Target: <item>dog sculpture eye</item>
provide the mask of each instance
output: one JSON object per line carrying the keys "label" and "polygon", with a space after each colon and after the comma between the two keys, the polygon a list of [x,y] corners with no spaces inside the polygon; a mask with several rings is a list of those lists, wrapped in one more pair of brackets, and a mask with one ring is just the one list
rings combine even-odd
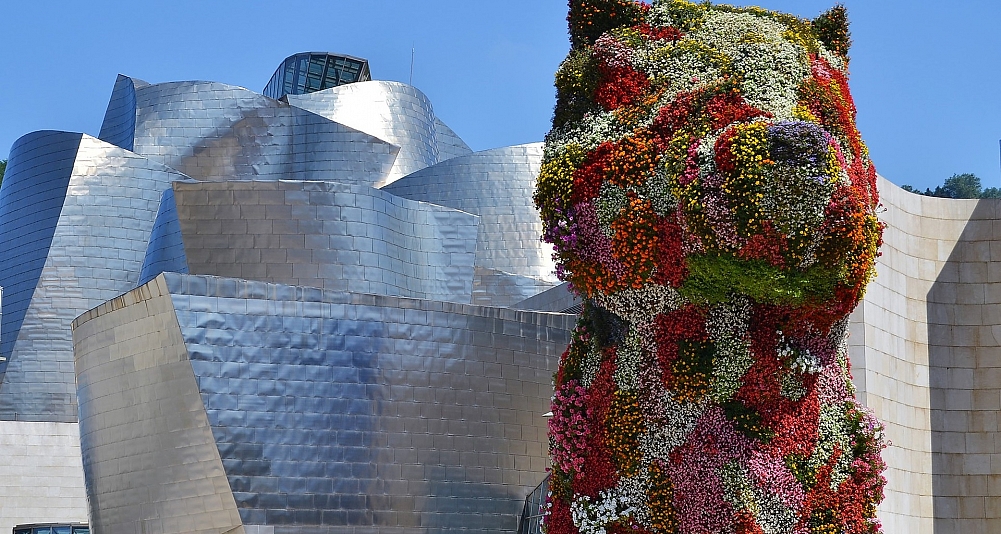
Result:
{"label": "dog sculpture eye", "polygon": [[846,80],[848,33],[843,7],[810,21],[759,9],[664,0],[649,6],[627,0],[571,0],[569,17],[572,49],[556,75],[558,99],[534,198],[544,221],[544,240],[553,243],[559,274],[584,301],[584,311],[557,373],[550,430],[553,473],[548,533],[597,532],[613,527],[652,532],[876,532],[875,507],[882,499],[881,426],[855,400],[847,369],[846,317],[858,303],[873,272],[881,237],[875,171],[855,124],[855,110]]}

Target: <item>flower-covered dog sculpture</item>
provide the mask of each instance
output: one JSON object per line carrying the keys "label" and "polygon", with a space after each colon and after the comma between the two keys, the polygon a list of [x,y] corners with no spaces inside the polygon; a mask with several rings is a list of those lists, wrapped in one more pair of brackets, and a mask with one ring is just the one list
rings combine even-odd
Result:
{"label": "flower-covered dog sculpture", "polygon": [[556,377],[550,428],[552,475],[545,527],[549,534],[640,533],[864,533],[881,531],[875,516],[884,489],[881,426],[855,401],[847,353],[847,315],[856,307],[872,274],[881,239],[875,171],[855,124],[855,110],[846,80],[849,40],[844,8],[837,7],[812,22],[760,9],[665,0],[646,5],[627,0],[570,0],[571,52],[555,76],[559,96],[534,199],[544,220],[545,240],[554,245],[559,274],[585,302],[584,310]]}

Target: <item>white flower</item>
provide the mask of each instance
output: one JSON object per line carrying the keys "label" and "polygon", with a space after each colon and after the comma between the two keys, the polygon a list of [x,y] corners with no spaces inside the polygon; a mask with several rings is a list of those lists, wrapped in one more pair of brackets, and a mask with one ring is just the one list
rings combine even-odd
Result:
{"label": "white flower", "polygon": [[611,112],[600,111],[602,112],[588,112],[578,121],[566,124],[561,128],[555,128],[546,135],[543,156],[546,161],[562,153],[569,144],[577,144],[585,153],[593,150],[603,142],[621,138],[630,132],[625,128]]}
{"label": "white flower", "polygon": [[711,386],[711,395],[718,403],[730,399],[740,386],[744,375],[754,362],[749,350],[750,344],[747,333],[751,310],[750,304],[745,297],[735,296],[732,301],[712,306],[709,310],[706,322],[706,330],[716,349],[713,365],[713,373]]}
{"label": "white flower", "polygon": [[630,516],[634,511],[633,503],[629,501],[615,489],[601,491],[594,503],[589,496],[575,495],[570,506],[573,523],[579,530],[581,534],[607,534],[606,527],[612,523]]}
{"label": "white flower", "polygon": [[614,234],[611,225],[613,221],[617,218],[628,203],[628,198],[625,191],[621,188],[610,182],[604,182],[601,186],[598,198],[594,201],[599,225],[605,236],[611,238]]}
{"label": "white flower", "polygon": [[595,303],[632,323],[646,323],[658,314],[677,310],[687,302],[673,287],[653,284],[648,284],[639,289],[627,289],[611,294],[597,293],[594,298]]}
{"label": "white flower", "polygon": [[621,391],[631,391],[637,389],[638,373],[638,369],[645,352],[647,358],[653,357],[651,353],[642,346],[641,338],[636,334],[634,329],[630,328],[624,343],[619,348],[616,353],[616,368],[614,374],[616,384]]}
{"label": "white flower", "polygon": [[660,404],[663,408],[663,421],[659,423],[648,421],[648,428],[640,437],[640,447],[644,455],[644,462],[648,463],[656,459],[668,460],[671,452],[678,447],[685,443],[689,435],[694,429],[699,419],[707,408],[707,402],[689,403],[676,401],[671,393],[664,390],[660,398]]}

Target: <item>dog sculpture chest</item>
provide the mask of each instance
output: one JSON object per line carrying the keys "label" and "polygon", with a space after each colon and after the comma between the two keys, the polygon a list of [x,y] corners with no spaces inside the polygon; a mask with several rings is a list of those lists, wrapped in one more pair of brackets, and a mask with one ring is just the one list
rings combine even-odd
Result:
{"label": "dog sculpture chest", "polygon": [[764,10],[672,0],[646,5],[626,0],[570,0],[571,51],[556,76],[558,101],[535,196],[561,275],[586,304],[556,377],[550,432],[552,475],[545,528],[548,534],[645,533],[856,533],[881,531],[875,513],[884,487],[881,427],[855,400],[847,353],[847,315],[856,307],[873,272],[883,228],[874,215],[878,202],[875,171],[855,124],[855,110],[846,80],[849,40],[844,10],[837,7],[812,22]]}

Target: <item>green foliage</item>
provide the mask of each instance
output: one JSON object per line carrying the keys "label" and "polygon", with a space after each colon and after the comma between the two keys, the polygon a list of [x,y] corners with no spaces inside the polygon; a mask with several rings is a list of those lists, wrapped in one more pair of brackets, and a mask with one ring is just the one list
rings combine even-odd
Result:
{"label": "green foliage", "polygon": [[758,412],[735,399],[731,399],[722,405],[726,417],[734,423],[737,430],[752,439],[767,443],[774,437],[775,432],[763,424],[761,415]]}
{"label": "green foliage", "polygon": [[813,30],[818,40],[822,42],[827,49],[843,57],[848,57],[848,53],[851,43],[847,11],[843,5],[839,4],[817,17],[812,23]]}
{"label": "green foliage", "polygon": [[682,295],[693,302],[710,304],[728,301],[733,294],[745,295],[756,302],[798,306],[812,300],[823,301],[830,297],[839,277],[817,265],[804,271],[788,271],[773,266],[762,260],[746,260],[730,256],[703,255],[686,258],[689,275],[679,290]]}
{"label": "green foliage", "polygon": [[0,160],[0,183],[2,183],[3,177],[4,176],[7,163],[6,159],[2,160]]}
{"label": "green foliage", "polygon": [[798,481],[808,490],[813,488],[817,482],[817,467],[812,465],[809,457],[795,454],[784,457],[785,464]]}
{"label": "green foliage", "polygon": [[577,48],[593,44],[596,39],[609,30],[623,26],[632,26],[642,22],[645,10],[641,4],[633,0],[570,0],[567,20],[572,47]]}
{"label": "green foliage", "polygon": [[965,199],[990,198],[1001,198],[1001,189],[994,187],[983,189],[980,178],[970,172],[961,174],[955,174],[951,177],[946,179],[944,184],[933,189],[927,188],[923,193],[909,185],[902,185],[903,190],[922,195],[942,198]]}
{"label": "green foliage", "polygon": [[975,175],[968,172],[963,174],[955,174],[951,177],[945,180],[944,185],[940,188],[936,188],[936,196],[948,198],[978,198],[982,191],[981,180]]}

